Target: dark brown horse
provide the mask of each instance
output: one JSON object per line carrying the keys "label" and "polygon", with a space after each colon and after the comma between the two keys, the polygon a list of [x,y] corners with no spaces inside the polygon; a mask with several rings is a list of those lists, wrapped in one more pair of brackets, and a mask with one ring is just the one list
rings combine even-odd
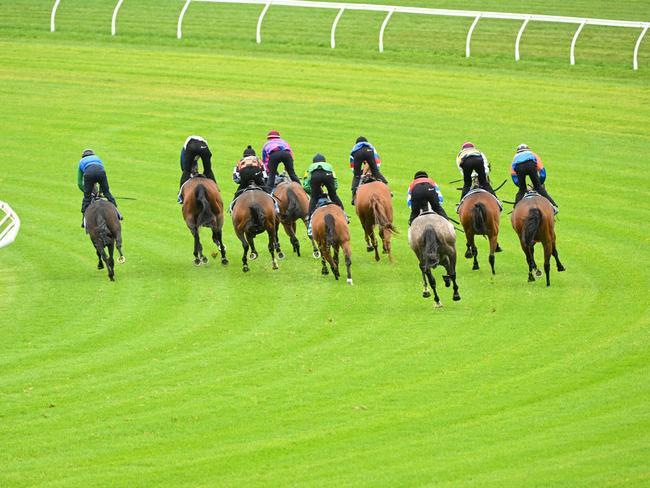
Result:
{"label": "dark brown horse", "polygon": [[375,225],[379,225],[379,234],[382,241],[383,254],[388,254],[390,262],[394,261],[391,250],[391,240],[392,234],[398,232],[392,224],[393,218],[392,198],[388,186],[382,182],[378,181],[370,181],[359,186],[356,194],[355,203],[356,212],[360,220],[364,230],[368,253],[374,251],[376,261],[380,260],[378,249],[378,244],[375,236],[374,229]]}
{"label": "dark brown horse", "polygon": [[501,208],[496,198],[488,192],[484,190],[478,190],[468,194],[462,201],[457,210],[460,220],[465,232],[467,249],[465,255],[468,259],[473,257],[473,270],[478,270],[479,266],[477,258],[478,252],[475,242],[475,235],[483,235],[487,237],[489,241],[489,262],[492,270],[492,274],[495,274],[495,253],[497,249],[498,241],[499,224],[501,212]]}
{"label": "dark brown horse", "polygon": [[[207,257],[202,254],[203,247],[200,241],[199,230],[202,226],[210,228],[212,232],[212,240],[220,251],[222,264],[228,264],[225,247],[222,241],[222,230],[224,219],[224,204],[218,188],[215,182],[208,178],[200,177],[193,177],[184,184],[182,190],[183,203],[182,212],[186,224],[194,238],[194,265],[199,266],[208,262]],[[217,253],[213,251],[212,258],[216,257]]]}
{"label": "dark brown horse", "polygon": [[[300,257],[300,244],[296,234],[296,222],[302,219],[306,229],[309,206],[309,198],[300,184],[287,179],[276,186],[273,194],[278,202],[280,221],[290,239],[294,251]],[[315,258],[318,258],[318,250],[312,238],[310,237]]]}
{"label": "dark brown horse", "polygon": [[[122,253],[122,243],[121,226],[115,206],[109,202],[102,199],[95,199],[87,208],[84,214],[85,226],[95,249],[99,260],[98,262],[97,269],[103,269],[105,262],[110,281],[114,281],[114,247],[117,247],[120,256],[117,262],[124,263],[125,259]],[[108,255],[104,249],[108,247]]]}
{"label": "dark brown horse", "polygon": [[338,280],[340,275],[339,268],[339,248],[343,249],[347,273],[347,284],[353,285],[351,274],[351,260],[350,237],[349,228],[343,210],[335,204],[329,204],[318,208],[313,212],[311,220],[313,237],[319,247],[322,261],[322,275],[328,275],[327,263],[328,263],[336,280]]}
{"label": "dark brown horse", "polygon": [[433,291],[434,297],[434,306],[438,308],[442,307],[437,291],[432,271],[436,266],[440,265],[444,267],[447,273],[443,278],[446,288],[453,282],[453,301],[460,300],[456,278],[456,237],[452,224],[438,214],[432,213],[419,214],[413,221],[408,232],[408,238],[410,246],[418,258],[424,286],[422,297],[427,298],[432,296],[427,287],[427,279]]}
{"label": "dark brown horse", "polygon": [[544,269],[546,277],[546,285],[550,287],[550,260],[551,254],[555,259],[558,272],[566,270],[559,260],[556,244],[556,237],[554,229],[555,218],[552,204],[544,197],[535,193],[529,193],[514,207],[511,218],[512,225],[520,240],[521,246],[526,256],[527,263],[529,268],[528,282],[536,281],[532,271],[535,271],[537,276],[542,276],[534,260],[534,244],[541,241],[544,251]]}
{"label": "dark brown horse", "polygon": [[277,236],[277,232],[279,224],[279,219],[275,210],[275,204],[273,198],[267,193],[261,189],[250,189],[245,191],[236,199],[232,211],[232,220],[236,234],[242,243],[244,249],[242,260],[244,273],[249,271],[247,258],[249,247],[251,251],[250,259],[255,260],[258,256],[254,243],[254,237],[260,233],[267,232],[269,240],[268,248],[272,258],[272,269],[279,269],[275,254],[276,250],[281,260],[284,256],[280,248]]}

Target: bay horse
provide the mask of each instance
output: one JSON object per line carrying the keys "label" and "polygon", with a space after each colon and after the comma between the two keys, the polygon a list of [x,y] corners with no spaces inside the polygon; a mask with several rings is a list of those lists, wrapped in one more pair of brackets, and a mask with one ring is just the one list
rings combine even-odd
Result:
{"label": "bay horse", "polygon": [[[191,178],[183,185],[181,192],[183,200],[182,213],[187,226],[194,238],[194,265],[199,266],[208,262],[208,258],[202,254],[203,249],[199,235],[199,228],[208,226],[212,231],[212,240],[219,249],[221,256],[221,263],[224,265],[228,264],[225,247],[222,241],[222,229],[224,221],[224,204],[219,189],[214,181],[206,177],[196,176]],[[217,253],[213,251],[212,258],[216,257]]]}
{"label": "bay horse", "polygon": [[351,273],[351,260],[350,237],[349,228],[343,210],[335,204],[328,204],[319,207],[313,212],[311,220],[313,237],[319,247],[322,263],[322,275],[328,275],[327,263],[328,263],[336,280],[338,280],[340,275],[339,268],[339,248],[342,248],[344,254],[347,274],[347,283],[351,285],[353,284]]}
{"label": "bay horse", "polygon": [[[283,225],[285,231],[289,237],[294,252],[300,257],[300,244],[296,234],[296,221],[302,220],[307,230],[308,227],[307,220],[309,208],[309,198],[303,188],[300,184],[289,179],[284,179],[274,189],[273,194],[278,202],[280,223]],[[314,258],[318,258],[318,250],[312,237],[309,237],[312,245]]]}
{"label": "bay horse", "polygon": [[546,277],[546,286],[550,286],[550,257],[554,256],[559,273],[566,269],[560,262],[556,246],[556,237],[554,229],[554,209],[551,203],[544,197],[534,192],[529,192],[515,205],[511,217],[512,226],[519,237],[522,249],[525,255],[529,269],[528,282],[536,281],[532,271],[535,271],[537,276],[541,276],[541,272],[537,267],[534,258],[534,244],[541,241],[544,251],[544,269]]}
{"label": "bay horse", "polygon": [[502,210],[497,199],[493,195],[486,191],[481,189],[474,189],[467,194],[458,207],[457,211],[461,223],[465,232],[467,249],[465,253],[465,258],[473,258],[473,270],[478,270],[479,266],[477,258],[478,252],[475,242],[475,235],[483,235],[487,237],[489,241],[489,263],[493,274],[495,274],[495,252],[497,252],[500,217]]}
{"label": "bay horse", "polygon": [[396,228],[392,225],[393,217],[392,199],[391,193],[387,185],[379,181],[372,180],[368,182],[360,184],[357,190],[355,201],[355,208],[364,230],[365,238],[368,252],[374,252],[376,261],[380,260],[377,241],[374,231],[375,224],[379,227],[379,235],[382,241],[383,254],[388,254],[390,262],[393,262],[391,243],[392,234],[397,232]]}
{"label": "bay horse", "polygon": [[272,269],[279,269],[275,254],[275,250],[281,260],[284,256],[278,241],[277,234],[279,223],[279,219],[276,213],[273,197],[260,188],[250,187],[235,200],[232,210],[232,219],[235,232],[242,244],[244,250],[242,260],[244,273],[249,271],[247,256],[249,249],[251,250],[250,259],[255,260],[258,256],[254,243],[255,236],[264,232],[268,233],[268,248],[272,258]]}
{"label": "bay horse", "polygon": [[443,278],[446,288],[453,282],[453,301],[459,301],[460,297],[456,280],[456,238],[453,225],[438,214],[432,213],[422,213],[413,220],[408,232],[409,245],[418,258],[424,286],[422,297],[427,298],[432,295],[427,287],[427,279],[433,291],[434,297],[434,306],[438,308],[442,307],[436,288],[436,283],[432,271],[439,264],[444,267],[447,273]]}
{"label": "bay horse", "polygon": [[[119,253],[118,262],[121,264],[125,262],[125,258],[122,252],[122,245],[121,224],[118,218],[117,210],[113,204],[105,200],[96,197],[87,208],[84,214],[84,218],[86,231],[89,235],[98,257],[98,262],[97,269],[102,270],[105,262],[108,273],[108,276],[111,281],[115,281],[114,276],[114,247],[116,247]],[[104,249],[108,247],[108,255]]]}

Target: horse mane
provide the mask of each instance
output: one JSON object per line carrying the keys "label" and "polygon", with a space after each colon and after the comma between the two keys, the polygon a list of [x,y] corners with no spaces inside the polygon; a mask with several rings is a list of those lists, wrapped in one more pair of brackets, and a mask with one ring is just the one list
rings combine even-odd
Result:
{"label": "horse mane", "polygon": [[383,205],[382,206],[377,195],[373,194],[370,198],[370,203],[374,216],[376,222],[380,227],[393,233],[397,233],[396,229],[390,221],[387,216]]}
{"label": "horse mane", "polygon": [[534,207],[529,210],[529,213],[524,223],[524,227],[523,231],[524,237],[524,242],[527,247],[533,246],[535,237],[540,227],[543,220],[542,214],[539,208]]}

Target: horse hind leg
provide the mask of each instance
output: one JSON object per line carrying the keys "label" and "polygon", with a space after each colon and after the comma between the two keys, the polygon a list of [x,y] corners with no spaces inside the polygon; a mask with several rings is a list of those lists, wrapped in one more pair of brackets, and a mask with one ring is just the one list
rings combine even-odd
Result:
{"label": "horse hind leg", "polygon": [[339,265],[339,248],[338,244],[334,244],[333,255],[333,261],[335,265],[335,270],[333,270],[336,279],[338,280],[340,276]]}
{"label": "horse hind leg", "polygon": [[104,264],[102,260],[102,253],[101,255],[100,251],[96,250],[96,253],[98,257],[98,260],[97,269],[100,270],[104,269]]}
{"label": "horse hind leg", "polygon": [[278,242],[276,239],[276,234],[273,230],[269,230],[268,233],[269,241],[268,245],[268,249],[271,255],[272,261],[272,269],[277,271],[278,267],[277,259],[275,255],[276,248],[278,251],[278,255],[281,253]]}
{"label": "horse hind leg", "polygon": [[193,227],[191,231],[194,238],[194,249],[193,253],[194,257],[194,265],[199,267],[202,263],[207,262],[207,258],[203,261],[204,256],[202,254],[202,247],[199,236],[199,231],[198,227]]}
{"label": "horse hind leg", "polygon": [[237,236],[240,240],[243,246],[242,267],[243,272],[248,272],[249,270],[248,261],[247,263],[247,258],[249,250],[249,244],[245,235],[243,235],[237,234]]}
{"label": "horse hind leg", "polygon": [[374,228],[371,228],[370,232],[370,236],[371,244],[372,244],[375,256],[375,261],[379,261],[380,259],[378,248],[378,243],[377,239],[375,235]]}
{"label": "horse hind leg", "polygon": [[432,295],[428,288],[427,277],[425,270],[421,268],[422,277],[423,281],[423,288],[422,297],[424,298],[428,298]]}
{"label": "horse hind leg", "polygon": [[490,249],[489,258],[488,258],[491,269],[493,276],[495,273],[495,254],[498,243],[498,240],[496,235],[492,234],[489,238],[489,243]]}
{"label": "horse hind leg", "polygon": [[246,236],[246,240],[249,246],[250,250],[250,257],[249,255],[250,260],[256,260],[258,256],[258,253],[255,247],[254,240],[255,235],[251,233],[247,233]]}
{"label": "horse hind leg", "polygon": [[[225,246],[222,241],[222,231],[215,226],[212,229],[212,239],[215,244],[218,248],[220,252],[221,256],[221,261],[222,265],[228,265],[228,260],[226,257],[226,250]],[[212,255],[213,258],[216,258],[217,254],[215,251]]]}
{"label": "horse hind leg", "polygon": [[430,268],[426,270],[426,275],[433,292],[434,298],[434,307],[437,308],[441,308],[442,306],[441,301],[440,303],[440,298],[437,292],[435,279],[432,272]]}
{"label": "horse hind leg", "polygon": [[349,241],[342,243],[343,252],[344,252],[346,268],[347,276],[347,284],[353,285],[353,282],[351,274],[351,252],[350,248]]}
{"label": "horse hind leg", "polygon": [[562,272],[566,270],[566,269],[562,264],[559,259],[558,252],[556,247],[554,243],[553,248],[552,255],[556,261],[557,269],[558,272]]}
{"label": "horse hind leg", "polygon": [[546,287],[550,286],[550,260],[552,253],[552,243],[548,242],[544,242],[544,269],[546,280]]}
{"label": "horse hind leg", "polygon": [[115,245],[117,249],[119,254],[118,261],[119,264],[123,264],[125,261],[125,257],[122,252],[122,241],[121,232],[119,232],[115,240]]}

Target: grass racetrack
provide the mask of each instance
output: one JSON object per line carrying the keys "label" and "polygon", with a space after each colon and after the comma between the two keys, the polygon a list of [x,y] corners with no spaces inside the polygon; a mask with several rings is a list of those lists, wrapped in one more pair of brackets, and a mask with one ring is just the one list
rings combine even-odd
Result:
{"label": "grass racetrack", "polygon": [[[270,8],[258,47],[253,37],[259,7],[192,3],[185,20],[183,41],[174,38],[181,1],[126,0],[118,18],[118,36],[110,37],[111,1],[62,0],[57,16],[57,32],[49,33],[50,1],[20,0],[0,3],[0,200],[9,202],[23,221],[16,243],[0,251],[0,486],[647,486],[650,482],[649,251],[650,39],[641,44],[638,72],[630,69],[636,30],[587,27],[577,45],[575,67],[567,61],[574,26],[529,26],[522,42],[522,61],[512,59],[518,23],[487,21],[476,28],[470,60],[464,58],[464,38],[471,20],[423,19],[396,15],[387,29],[383,56],[375,51],[382,14],[346,12],[337,29],[337,50],[329,50],[329,29],[336,12]],[[306,234],[300,230],[303,258],[294,257],[285,234],[279,235],[287,258],[273,272],[264,237],[257,238],[260,255],[246,275],[241,270],[241,250],[228,215],[223,229],[230,265],[192,266],[192,241],[176,202],[181,144],[190,133],[204,135],[212,148],[214,170],[226,201],[232,197],[231,169],[247,143],[260,150],[269,129],[276,129],[292,143],[300,176],[318,151],[337,167],[342,198],[351,217],[353,287],[320,275],[320,265],[309,256]],[[455,154],[464,140],[473,140],[490,158],[494,185],[509,177],[509,163],[517,143],[526,142],[543,158],[548,170],[547,189],[559,204],[558,249],[567,271],[560,274],[551,266],[551,287],[527,282],[526,261],[504,211],[495,277],[489,273],[486,240],[478,240],[480,271],[463,258],[464,236],[458,232],[460,302],[453,302],[436,269],[443,309],[433,310],[432,299],[422,300],[419,269],[407,243],[406,190],[416,169],[426,169],[441,185],[448,214],[457,202]],[[394,264],[373,261],[365,249],[362,230],[350,204],[348,153],[360,133],[376,145],[395,198]],[[96,257],[80,225],[81,194],[75,186],[76,165],[84,147],[92,147],[105,162],[111,189],[122,209],[125,263],[116,267],[116,283],[95,269]],[[648,21],[648,2],[489,2],[413,2],[408,5],[540,13]],[[499,195],[511,201],[517,191],[509,180]]]}

